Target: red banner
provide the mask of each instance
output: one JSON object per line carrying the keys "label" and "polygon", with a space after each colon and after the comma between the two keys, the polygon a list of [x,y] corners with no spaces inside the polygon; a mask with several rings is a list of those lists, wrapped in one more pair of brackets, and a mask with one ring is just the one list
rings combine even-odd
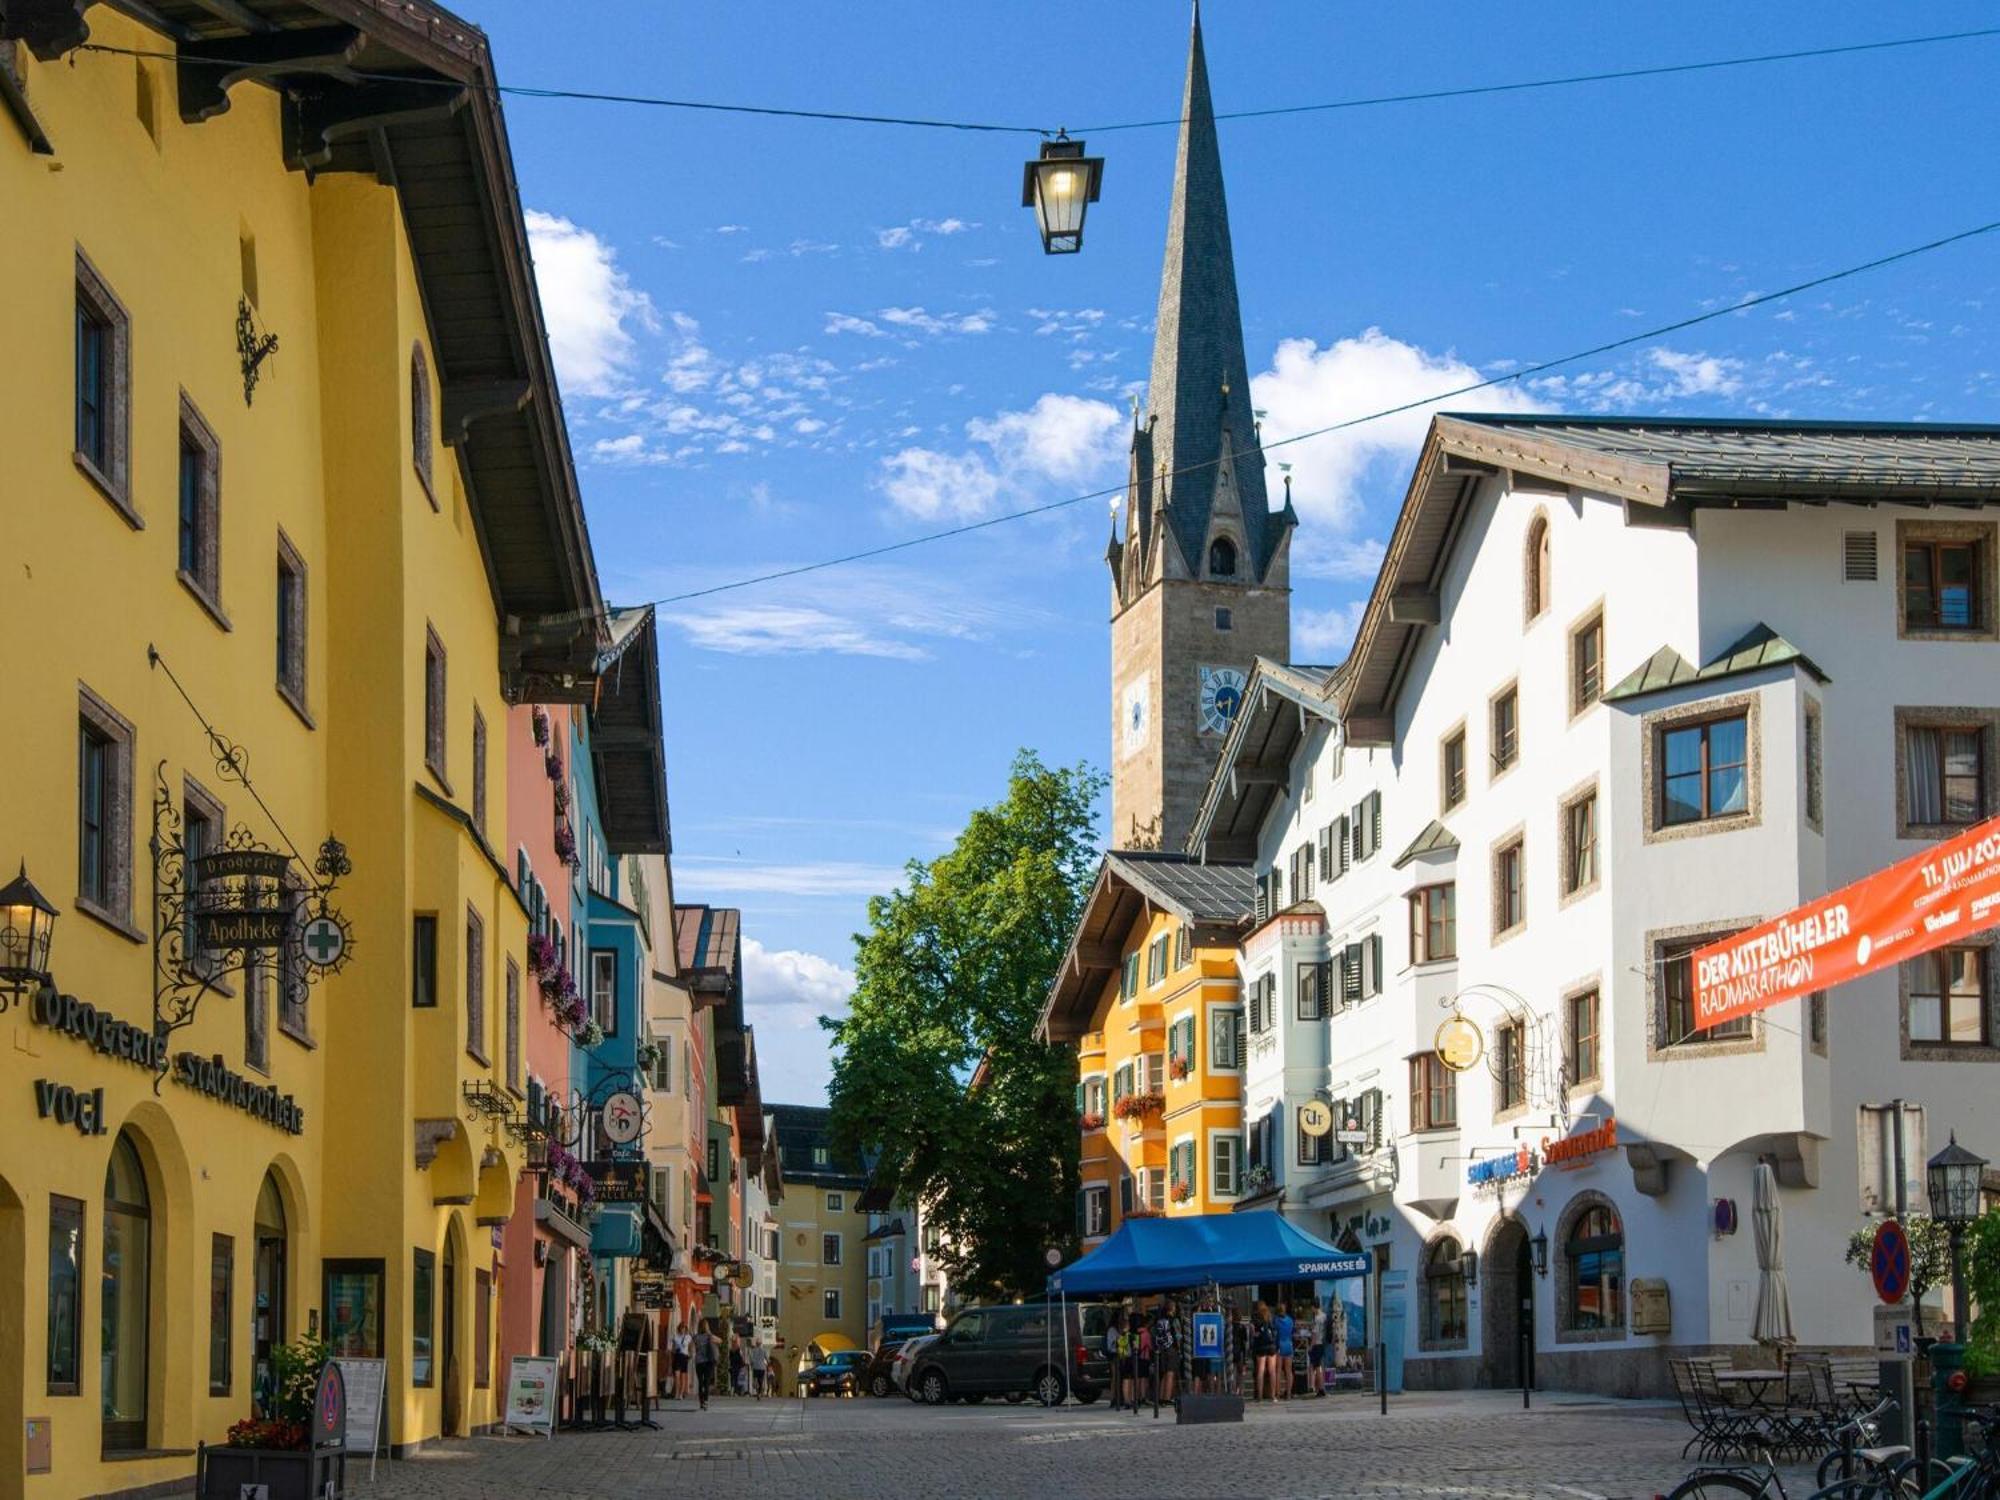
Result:
{"label": "red banner", "polygon": [[1705,1029],[1793,998],[1831,987],[1953,943],[1974,932],[2000,924],[2000,817],[1775,919],[1702,948],[1692,956],[1696,1029]]}

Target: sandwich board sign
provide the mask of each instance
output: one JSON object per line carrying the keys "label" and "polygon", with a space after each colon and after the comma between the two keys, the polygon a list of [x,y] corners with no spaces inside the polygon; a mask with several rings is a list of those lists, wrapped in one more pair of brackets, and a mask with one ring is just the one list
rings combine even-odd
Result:
{"label": "sandwich board sign", "polygon": [[374,1478],[378,1448],[384,1436],[386,1364],[382,1358],[361,1358],[342,1356],[331,1362],[339,1367],[345,1388],[346,1412],[339,1446],[347,1454],[368,1454],[370,1461],[370,1480]]}
{"label": "sandwich board sign", "polygon": [[551,1440],[555,1429],[559,1389],[559,1361],[552,1357],[514,1356],[510,1358],[505,1409],[502,1426],[507,1431],[519,1430],[533,1436],[537,1432]]}

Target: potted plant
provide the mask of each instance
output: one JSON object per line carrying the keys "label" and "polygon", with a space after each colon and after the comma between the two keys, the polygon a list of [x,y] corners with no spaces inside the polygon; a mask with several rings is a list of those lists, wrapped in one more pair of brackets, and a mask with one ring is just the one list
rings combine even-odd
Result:
{"label": "potted plant", "polygon": [[1175,1053],[1169,1060],[1169,1076],[1176,1081],[1184,1080],[1189,1076],[1191,1069],[1191,1063],[1189,1058]]}
{"label": "potted plant", "polygon": [[566,781],[557,781],[553,788],[553,802],[555,811],[559,814],[567,814],[570,807],[570,793]]}
{"label": "potted plant", "polygon": [[233,1500],[254,1490],[273,1500],[315,1500],[327,1494],[344,1494],[344,1453],[338,1448],[316,1451],[308,1446],[319,1378],[330,1356],[330,1345],[317,1337],[305,1336],[290,1344],[276,1346],[272,1351],[273,1377],[267,1415],[240,1420],[230,1428],[226,1445],[205,1448],[201,1468],[200,1494],[203,1500]]}
{"label": "potted plant", "polygon": [[1080,1117],[1081,1128],[1085,1130],[1092,1130],[1101,1129],[1105,1123],[1104,1115],[1099,1112],[1085,1112]]}
{"label": "potted plant", "polygon": [[539,980],[545,980],[558,968],[555,944],[549,936],[537,933],[529,936],[527,943],[527,959],[530,972]]}
{"label": "potted plant", "polygon": [[595,1048],[605,1040],[605,1034],[600,1024],[594,1018],[585,1020],[581,1028],[576,1031],[575,1036],[577,1043],[586,1049]]}
{"label": "potted plant", "polygon": [[1194,1196],[1194,1184],[1190,1181],[1181,1181],[1173,1184],[1170,1193],[1171,1200],[1177,1203],[1185,1203],[1191,1201]]}
{"label": "potted plant", "polygon": [[1274,1178],[1270,1167],[1261,1164],[1250,1167],[1245,1176],[1245,1184],[1247,1192],[1252,1195],[1267,1191],[1273,1186]]}
{"label": "potted plant", "polygon": [[547,746],[550,738],[550,718],[545,708],[536,705],[531,711],[531,724],[534,742],[538,746]]}
{"label": "potted plant", "polygon": [[564,782],[564,771],[562,758],[556,748],[550,747],[545,754],[544,767],[549,780],[559,783]]}
{"label": "potted plant", "polygon": [[579,862],[575,834],[567,823],[558,823],[553,833],[553,846],[558,859],[571,868],[577,867]]}

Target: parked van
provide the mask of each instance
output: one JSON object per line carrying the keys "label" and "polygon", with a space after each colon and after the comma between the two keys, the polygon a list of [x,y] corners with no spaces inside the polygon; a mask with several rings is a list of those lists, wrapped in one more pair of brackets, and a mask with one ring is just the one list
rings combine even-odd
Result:
{"label": "parked van", "polygon": [[1053,1332],[1063,1305],[1054,1301],[976,1307],[960,1312],[940,1335],[920,1352],[908,1386],[924,1404],[939,1405],[956,1399],[975,1403],[989,1396],[1028,1396],[1046,1405],[1058,1405],[1071,1393],[1082,1403],[1094,1402],[1110,1380],[1110,1368],[1103,1349],[1103,1337],[1114,1308],[1108,1303],[1068,1303],[1066,1337]]}

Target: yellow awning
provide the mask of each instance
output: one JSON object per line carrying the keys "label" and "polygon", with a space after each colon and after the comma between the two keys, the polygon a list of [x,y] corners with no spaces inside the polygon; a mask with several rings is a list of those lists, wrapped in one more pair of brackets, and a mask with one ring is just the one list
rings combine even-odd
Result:
{"label": "yellow awning", "polygon": [[815,1336],[811,1342],[824,1353],[853,1349],[857,1346],[850,1337],[836,1331],[825,1331]]}

